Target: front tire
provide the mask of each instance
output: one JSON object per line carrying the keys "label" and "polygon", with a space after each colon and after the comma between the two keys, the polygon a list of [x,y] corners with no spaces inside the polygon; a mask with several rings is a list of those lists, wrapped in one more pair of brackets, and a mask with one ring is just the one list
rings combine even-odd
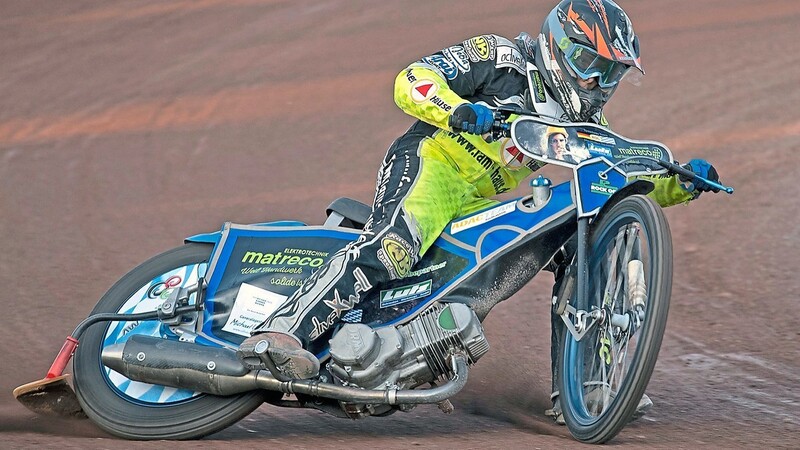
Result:
{"label": "front tire", "polygon": [[[76,395],[87,416],[102,429],[114,435],[128,439],[196,439],[221,430],[240,420],[258,407],[264,400],[264,394],[260,391],[224,397],[131,381],[101,364],[101,352],[105,346],[123,342],[132,334],[144,334],[172,339],[178,338],[157,321],[140,322],[106,322],[91,326],[82,336],[74,358],[74,382]],[[212,247],[207,244],[190,243],[157,256],[143,263],[124,276],[101,298],[92,313],[128,313],[153,311],[160,302],[160,295],[166,289],[195,285],[198,277],[205,274]]]}
{"label": "front tire", "polygon": [[[660,207],[646,196],[634,195],[620,201],[592,227],[590,243],[587,299],[577,299],[577,310],[601,311],[604,317],[578,342],[566,331],[561,343],[559,370],[560,374],[560,399],[566,425],[577,440],[588,443],[604,443],[616,436],[631,419],[648,383],[656,362],[667,320],[672,281],[672,244],[668,225]],[[628,318],[628,325],[619,325]]]}

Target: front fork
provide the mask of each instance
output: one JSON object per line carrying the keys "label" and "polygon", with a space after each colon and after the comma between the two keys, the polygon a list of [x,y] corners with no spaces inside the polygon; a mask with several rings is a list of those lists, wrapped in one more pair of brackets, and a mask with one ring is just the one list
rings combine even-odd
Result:
{"label": "front fork", "polygon": [[[589,280],[589,266],[588,262],[589,244],[589,217],[578,218],[576,254],[573,263],[566,269],[563,280],[557,295],[553,297],[553,306],[555,314],[560,316],[567,329],[576,341],[580,341],[590,330],[599,324],[609,323],[622,332],[628,332],[632,334],[644,318],[644,307],[646,296],[643,268],[641,261],[631,261],[627,268],[628,274],[628,285],[626,286],[634,307],[632,311],[625,314],[617,314],[604,308],[598,308],[587,311]],[[573,297],[575,292],[575,305],[569,304],[569,299]]]}
{"label": "front fork", "polygon": [[[598,322],[602,311],[596,310],[589,312],[585,310],[586,296],[588,288],[588,262],[587,258],[589,241],[589,217],[578,218],[577,237],[577,245],[575,257],[572,264],[566,269],[559,293],[553,299],[555,313],[560,316],[567,329],[576,341],[580,341],[586,333],[592,329]],[[573,297],[573,292],[577,293],[575,305],[569,304],[569,299]]]}

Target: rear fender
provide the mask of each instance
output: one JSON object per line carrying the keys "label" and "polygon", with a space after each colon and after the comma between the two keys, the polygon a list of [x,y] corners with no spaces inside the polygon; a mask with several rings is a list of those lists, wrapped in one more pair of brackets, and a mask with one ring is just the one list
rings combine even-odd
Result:
{"label": "rear fender", "polygon": [[[187,237],[184,239],[184,243],[204,243],[216,245],[219,242],[222,235],[222,230],[218,231],[199,234]],[[259,223],[253,225],[270,226],[278,226],[282,227],[295,226],[306,226],[305,223],[297,221],[275,221],[277,222]]]}
{"label": "rear fender", "polygon": [[184,243],[205,243],[212,244],[216,245],[219,241],[221,236],[221,231],[217,231],[215,232],[199,234],[187,237],[184,239]]}

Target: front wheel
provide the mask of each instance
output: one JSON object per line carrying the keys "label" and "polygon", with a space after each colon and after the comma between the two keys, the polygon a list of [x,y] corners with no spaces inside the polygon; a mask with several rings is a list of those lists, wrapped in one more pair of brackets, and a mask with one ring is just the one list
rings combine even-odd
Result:
{"label": "front wheel", "polygon": [[[257,408],[265,399],[260,391],[225,397],[215,396],[192,391],[132,381],[101,364],[101,353],[104,347],[124,342],[133,334],[142,334],[170,339],[179,338],[158,321],[137,322],[107,322],[91,326],[82,336],[73,362],[75,392],[83,409],[92,421],[107,432],[128,439],[194,439],[216,432],[236,422]],[[168,251],[145,262],[124,276],[103,297],[91,313],[136,313],[156,310],[167,290],[194,285],[206,272],[212,245],[193,243]]]}
{"label": "front wheel", "polygon": [[562,340],[560,354],[560,399],[566,425],[577,440],[589,443],[603,443],[615,437],[632,417],[648,383],[658,355],[667,319],[672,280],[672,244],[668,225],[660,207],[647,197],[635,195],[620,201],[592,227],[588,260],[588,283],[587,298],[576,300],[577,309],[595,313],[599,318],[589,332],[578,342],[568,331]]}

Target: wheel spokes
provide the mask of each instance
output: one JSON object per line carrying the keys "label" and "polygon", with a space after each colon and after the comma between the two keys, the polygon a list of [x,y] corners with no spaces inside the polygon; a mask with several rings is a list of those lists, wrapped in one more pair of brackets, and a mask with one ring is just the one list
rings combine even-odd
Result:
{"label": "wheel spokes", "polygon": [[[602,263],[595,266],[592,276],[595,281],[594,298],[599,300],[598,304],[593,305],[593,309],[604,309],[607,318],[598,329],[593,349],[587,349],[584,382],[584,398],[587,411],[596,416],[600,415],[608,408],[627,374],[629,356],[636,352],[628,352],[635,347],[636,321],[633,316],[626,330],[612,325],[610,318],[612,314],[626,315],[633,307],[629,285],[630,276],[628,266],[633,261],[640,261],[642,250],[641,246],[642,240],[639,234],[642,228],[638,222],[623,224],[607,247],[602,258]],[[646,302],[646,290],[644,296]]]}

